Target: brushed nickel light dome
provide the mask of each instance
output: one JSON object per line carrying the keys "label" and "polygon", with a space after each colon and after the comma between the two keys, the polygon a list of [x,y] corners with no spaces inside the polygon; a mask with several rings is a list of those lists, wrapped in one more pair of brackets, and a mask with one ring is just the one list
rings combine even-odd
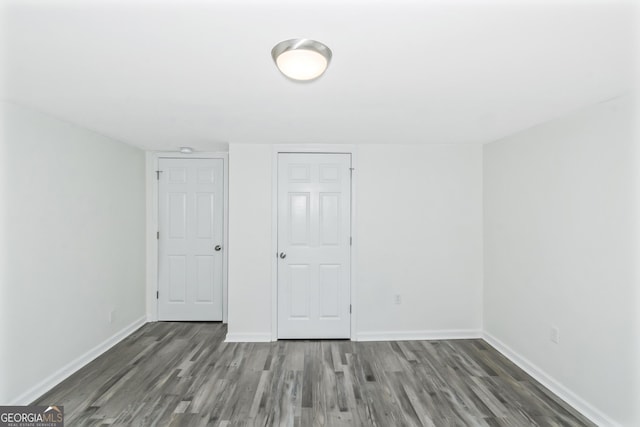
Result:
{"label": "brushed nickel light dome", "polygon": [[332,57],[332,52],[327,46],[320,42],[309,39],[289,39],[281,42],[275,45],[271,52],[274,61],[279,70],[287,77],[293,80],[300,81],[309,81],[319,78],[326,70]]}

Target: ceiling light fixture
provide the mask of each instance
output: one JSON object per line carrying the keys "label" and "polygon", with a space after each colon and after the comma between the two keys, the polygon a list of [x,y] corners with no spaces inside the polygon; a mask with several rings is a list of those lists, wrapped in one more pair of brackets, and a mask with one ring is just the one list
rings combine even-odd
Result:
{"label": "ceiling light fixture", "polygon": [[194,152],[193,148],[189,147],[181,147],[180,146],[179,151],[184,154],[190,154]]}
{"label": "ceiling light fixture", "polygon": [[279,43],[275,45],[271,52],[274,61],[281,72],[287,77],[293,80],[300,81],[311,81],[318,78],[324,73],[328,66],[332,57],[332,52],[327,46],[320,42],[308,39],[290,39]]}

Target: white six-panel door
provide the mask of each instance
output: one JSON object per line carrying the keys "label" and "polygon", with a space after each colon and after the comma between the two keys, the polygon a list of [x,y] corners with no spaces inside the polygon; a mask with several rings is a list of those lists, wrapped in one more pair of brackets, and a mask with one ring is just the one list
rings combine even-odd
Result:
{"label": "white six-panel door", "polygon": [[209,321],[222,321],[223,304],[222,300],[223,230],[223,159],[159,159],[159,257],[158,320]]}
{"label": "white six-panel door", "polygon": [[350,260],[351,158],[349,154],[280,153],[278,157],[278,284],[278,338],[350,338]]}

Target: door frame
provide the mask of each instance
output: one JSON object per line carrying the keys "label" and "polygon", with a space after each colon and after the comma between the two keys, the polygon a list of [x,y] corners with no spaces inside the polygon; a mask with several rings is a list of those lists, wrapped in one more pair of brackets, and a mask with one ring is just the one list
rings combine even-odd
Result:
{"label": "door frame", "polygon": [[195,159],[223,159],[223,222],[222,301],[223,323],[227,323],[228,319],[228,210],[228,192],[229,188],[228,181],[229,157],[227,152],[195,152],[191,154],[185,154],[178,152],[146,152],[146,159],[145,177],[146,185],[146,215],[147,219],[146,234],[146,252],[147,256],[146,285],[146,302],[147,322],[158,322],[158,304],[157,293],[159,285],[159,248],[157,234],[159,227],[159,183],[156,173],[158,169],[159,159],[164,158]]}
{"label": "door frame", "polygon": [[278,341],[278,263],[277,259],[278,249],[278,157],[280,153],[321,154],[351,154],[351,165],[353,169],[351,183],[351,219],[351,231],[352,243],[350,253],[350,302],[352,310],[350,320],[350,340],[356,341],[356,319],[358,308],[356,294],[357,288],[356,284],[357,272],[356,266],[357,244],[356,209],[357,167],[357,151],[355,145],[347,144],[280,144],[273,145],[272,156],[272,272],[272,306],[271,341]]}

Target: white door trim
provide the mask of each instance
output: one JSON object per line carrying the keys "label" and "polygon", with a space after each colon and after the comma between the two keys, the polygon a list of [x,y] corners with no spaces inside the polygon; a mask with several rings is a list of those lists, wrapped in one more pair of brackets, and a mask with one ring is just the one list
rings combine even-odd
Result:
{"label": "white door trim", "polygon": [[356,263],[357,247],[356,206],[357,170],[357,151],[355,145],[329,144],[281,144],[273,145],[272,158],[272,278],[272,304],[271,341],[277,341],[278,311],[278,280],[277,271],[278,265],[276,256],[278,251],[278,190],[278,153],[320,153],[351,154],[352,168],[353,168],[351,194],[351,226],[353,242],[352,241],[350,261],[351,265],[350,290],[352,310],[351,317],[351,340],[355,341],[357,337],[356,321],[357,317],[357,267]]}
{"label": "white door trim", "polygon": [[223,217],[223,300],[223,323],[227,323],[228,319],[227,301],[228,289],[228,185],[228,152],[197,152],[190,154],[184,154],[177,152],[146,152],[146,159],[146,215],[147,219],[146,236],[147,269],[146,273],[146,303],[147,321],[154,322],[158,320],[158,301],[156,297],[158,289],[158,266],[159,248],[156,234],[159,226],[158,181],[155,174],[158,169],[158,162],[160,158],[180,158],[223,159],[223,191],[224,195],[223,202]]}

